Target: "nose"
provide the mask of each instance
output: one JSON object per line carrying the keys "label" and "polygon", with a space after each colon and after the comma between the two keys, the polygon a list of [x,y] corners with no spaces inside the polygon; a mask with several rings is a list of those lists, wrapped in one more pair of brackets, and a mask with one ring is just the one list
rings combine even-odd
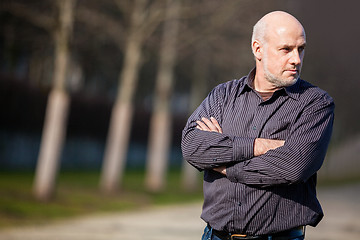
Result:
{"label": "nose", "polygon": [[298,50],[296,48],[295,50],[294,48],[293,53],[290,60],[291,62],[291,64],[296,65],[294,66],[300,65],[302,61],[301,56]]}

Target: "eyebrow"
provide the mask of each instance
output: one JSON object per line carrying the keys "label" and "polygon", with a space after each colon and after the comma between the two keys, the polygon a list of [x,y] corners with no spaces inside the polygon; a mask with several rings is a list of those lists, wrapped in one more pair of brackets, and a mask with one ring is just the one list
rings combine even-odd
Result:
{"label": "eyebrow", "polygon": [[[297,47],[295,45],[285,44],[281,44],[280,43],[279,48],[292,48]],[[304,48],[306,47],[306,42],[305,42],[302,44],[298,46]]]}
{"label": "eyebrow", "polygon": [[299,46],[305,48],[307,44],[306,43],[305,41],[304,43]]}

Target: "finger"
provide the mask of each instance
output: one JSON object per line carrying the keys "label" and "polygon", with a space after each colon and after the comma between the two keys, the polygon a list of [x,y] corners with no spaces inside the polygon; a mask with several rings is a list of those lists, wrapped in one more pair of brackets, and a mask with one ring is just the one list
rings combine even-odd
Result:
{"label": "finger", "polygon": [[201,121],[196,121],[197,125],[196,128],[200,130],[204,130],[203,129],[200,124],[201,124]]}
{"label": "finger", "polygon": [[218,172],[224,175],[226,175],[226,167],[224,166],[220,166],[222,167],[217,167],[213,169],[213,170]]}
{"label": "finger", "polygon": [[222,130],[222,129],[219,124],[217,120],[213,117],[210,117],[211,122],[212,122],[217,129],[219,133],[223,133]]}
{"label": "finger", "polygon": [[212,169],[217,172],[221,172],[220,168],[218,167]]}
{"label": "finger", "polygon": [[198,129],[205,131],[211,131],[207,126],[207,125],[200,121],[196,121],[196,123],[199,125],[197,126],[201,128]]}
{"label": "finger", "polygon": [[284,146],[285,142],[284,140],[279,140],[280,142],[280,146]]}
{"label": "finger", "polygon": [[271,140],[274,144],[274,146],[275,148],[283,146],[285,142],[284,140]]}
{"label": "finger", "polygon": [[218,131],[214,124],[208,119],[203,117],[202,120],[207,126],[210,130],[211,131],[218,132]]}

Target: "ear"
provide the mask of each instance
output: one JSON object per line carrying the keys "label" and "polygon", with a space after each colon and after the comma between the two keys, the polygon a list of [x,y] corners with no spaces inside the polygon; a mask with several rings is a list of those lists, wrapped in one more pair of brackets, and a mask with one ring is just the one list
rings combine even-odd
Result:
{"label": "ear", "polygon": [[261,43],[258,40],[254,40],[252,44],[252,50],[255,57],[258,61],[261,61],[263,53],[263,47]]}

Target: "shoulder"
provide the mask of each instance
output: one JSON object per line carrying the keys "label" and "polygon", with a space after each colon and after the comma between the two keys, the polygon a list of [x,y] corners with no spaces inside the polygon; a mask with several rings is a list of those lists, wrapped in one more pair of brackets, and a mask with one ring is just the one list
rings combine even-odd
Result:
{"label": "shoulder", "polygon": [[312,104],[326,106],[334,105],[334,101],[332,97],[324,90],[304,80],[300,79],[299,80],[299,100],[305,104],[307,105],[309,104],[314,105]]}
{"label": "shoulder", "polygon": [[239,79],[234,79],[220,84],[215,87],[211,92],[211,93],[225,97],[230,97],[235,96],[242,90],[244,85],[245,85],[245,81],[246,77],[243,77]]}

